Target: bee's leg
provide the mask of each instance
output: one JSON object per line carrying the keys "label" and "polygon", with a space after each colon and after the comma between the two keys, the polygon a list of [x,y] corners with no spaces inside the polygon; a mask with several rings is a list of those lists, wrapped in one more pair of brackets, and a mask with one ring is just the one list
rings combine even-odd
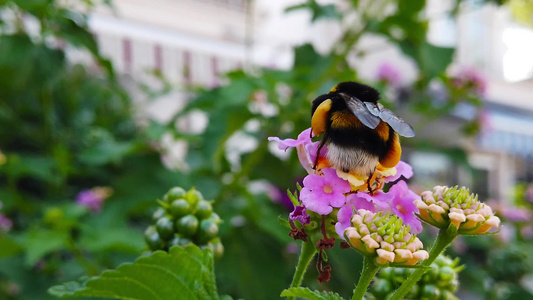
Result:
{"label": "bee's leg", "polygon": [[316,170],[318,164],[319,158],[319,154],[322,148],[325,144],[327,139],[327,131],[326,131],[319,145],[317,150],[314,164],[313,169]]}
{"label": "bee's leg", "polygon": [[375,168],[370,175],[367,181],[367,187],[368,191],[370,194],[374,194],[375,189],[372,189],[371,182],[372,179],[374,175],[375,171]]}

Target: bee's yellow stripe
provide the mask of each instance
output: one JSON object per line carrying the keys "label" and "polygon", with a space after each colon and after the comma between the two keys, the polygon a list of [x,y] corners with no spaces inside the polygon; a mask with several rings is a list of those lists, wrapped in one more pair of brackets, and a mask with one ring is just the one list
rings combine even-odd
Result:
{"label": "bee's yellow stripe", "polygon": [[332,114],[331,119],[331,127],[334,128],[343,128],[356,127],[360,127],[362,124],[356,116],[349,112],[345,112],[337,111]]}
{"label": "bee's yellow stripe", "polygon": [[331,110],[332,100],[330,99],[326,99],[328,100],[323,101],[317,108],[313,114],[311,122],[311,125],[314,135],[317,136],[323,133],[326,129],[327,119],[330,108]]}
{"label": "bee's yellow stripe", "polygon": [[376,131],[383,141],[388,141],[389,139],[389,127],[386,122],[381,121],[377,127],[375,129]]}
{"label": "bee's yellow stripe", "polygon": [[384,158],[379,162],[383,167],[387,168],[391,168],[396,166],[400,160],[402,151],[400,144],[399,137],[397,133],[394,133],[393,138],[392,144],[390,149]]}

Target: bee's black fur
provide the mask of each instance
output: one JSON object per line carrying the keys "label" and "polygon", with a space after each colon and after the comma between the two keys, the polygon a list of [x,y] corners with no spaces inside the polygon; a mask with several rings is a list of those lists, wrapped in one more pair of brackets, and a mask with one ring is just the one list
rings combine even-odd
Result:
{"label": "bee's black fur", "polygon": [[[332,142],[340,146],[364,151],[377,156],[381,159],[384,158],[392,144],[392,139],[390,138],[386,141],[382,139],[376,131],[360,124],[355,124],[351,127],[336,128],[332,126],[331,116],[336,112],[345,111],[349,113],[348,108],[344,100],[337,95],[332,97],[332,105],[328,115],[328,121],[326,125],[326,132],[328,132],[326,143]],[[389,126],[389,136],[392,137],[394,131]]]}
{"label": "bee's black fur", "polygon": [[312,110],[312,116],[319,105],[327,99],[331,99],[332,103],[328,115],[326,126],[326,130],[320,145],[332,143],[339,147],[346,148],[346,151],[362,151],[371,156],[378,157],[380,161],[385,157],[392,146],[394,133],[394,130],[387,124],[389,131],[389,138],[385,141],[375,130],[360,124],[353,124],[353,126],[336,128],[332,126],[332,117],[335,112],[340,112],[351,113],[348,108],[345,101],[339,94],[340,93],[355,97],[364,102],[377,102],[380,97],[378,91],[371,87],[355,82],[341,82],[333,91],[318,97],[313,101]]}
{"label": "bee's black fur", "polygon": [[375,89],[369,86],[355,82],[351,81],[349,82],[345,82],[339,83],[336,87],[335,93],[343,93],[355,97],[364,102],[377,102],[380,98],[379,92]]}

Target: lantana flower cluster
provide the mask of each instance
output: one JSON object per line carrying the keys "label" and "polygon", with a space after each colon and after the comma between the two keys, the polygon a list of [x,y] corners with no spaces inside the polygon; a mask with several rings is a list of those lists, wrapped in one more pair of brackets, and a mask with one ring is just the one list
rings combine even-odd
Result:
{"label": "lantana flower cluster", "polygon": [[380,266],[391,264],[395,266],[411,266],[422,260],[429,258],[428,252],[422,249],[423,245],[416,235],[409,233],[409,228],[403,225],[402,220],[398,217],[394,215],[384,214],[382,212],[376,213],[363,209],[358,209],[351,219],[351,226],[344,231],[344,235],[348,243],[352,247],[366,256],[375,256],[375,263]]}
{"label": "lantana flower cluster", "polygon": [[[418,233],[422,231],[421,222],[416,218],[417,208],[413,203],[420,198],[414,192],[410,191],[405,181],[399,181],[400,177],[409,178],[413,175],[412,168],[407,163],[400,161],[394,168],[385,168],[378,164],[374,173],[371,177],[332,168],[326,156],[328,149],[325,144],[318,152],[320,141],[312,142],[312,129],[308,128],[299,134],[297,139],[288,139],[282,140],[277,137],[270,137],[269,140],[277,142],[279,150],[286,150],[290,148],[296,148],[301,165],[309,174],[303,179],[303,187],[300,193],[299,199],[301,203],[290,215],[292,221],[298,220],[303,224],[308,224],[311,218],[309,214],[313,213],[323,217],[337,212],[338,221],[334,228],[336,233],[342,240],[344,236],[343,231],[350,226],[350,220],[355,211],[359,209],[365,209],[372,212],[389,212],[401,218],[404,224],[409,226],[411,233]],[[390,188],[388,192],[383,192],[383,188],[386,183],[391,183],[398,182]]]}
{"label": "lantana flower cluster", "polygon": [[471,194],[467,188],[461,187],[457,187],[450,188],[443,186],[437,186],[431,191],[426,191],[421,194],[422,198],[414,202],[419,211],[420,218],[426,222],[436,227],[443,229],[451,228],[459,234],[472,235],[482,234],[494,228],[498,228],[500,224],[500,220],[492,211],[491,207],[478,201],[477,195]]}

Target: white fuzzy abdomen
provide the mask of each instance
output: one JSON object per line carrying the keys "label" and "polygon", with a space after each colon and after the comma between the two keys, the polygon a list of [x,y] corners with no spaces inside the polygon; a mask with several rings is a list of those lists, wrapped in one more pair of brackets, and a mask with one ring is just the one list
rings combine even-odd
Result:
{"label": "white fuzzy abdomen", "polygon": [[377,164],[379,160],[377,155],[373,155],[365,151],[354,148],[341,147],[332,143],[328,145],[328,150],[327,157],[332,167],[342,170],[345,172],[354,171],[358,174],[363,175],[371,175],[374,171]]}

